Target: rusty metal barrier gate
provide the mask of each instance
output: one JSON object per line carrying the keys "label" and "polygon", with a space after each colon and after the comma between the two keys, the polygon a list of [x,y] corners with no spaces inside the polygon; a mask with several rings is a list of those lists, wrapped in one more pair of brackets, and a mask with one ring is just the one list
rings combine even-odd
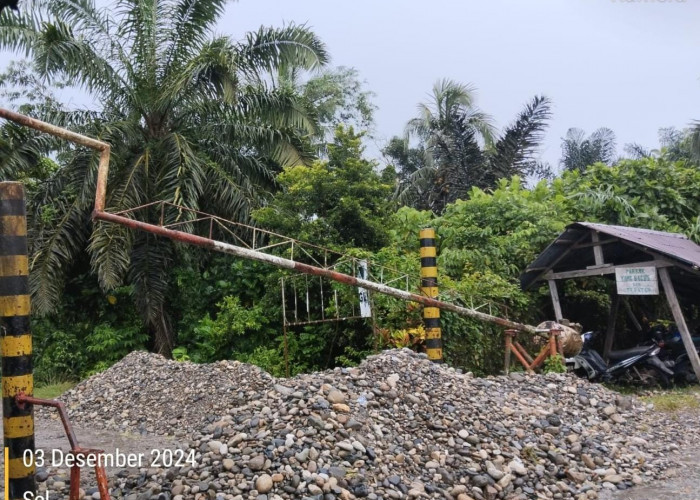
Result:
{"label": "rusty metal barrier gate", "polygon": [[434,307],[478,320],[498,325],[505,328],[532,333],[538,333],[535,327],[523,324],[465,307],[391,287],[383,284],[359,278],[328,269],[265,253],[261,251],[232,244],[132,219],[120,214],[109,213],[104,210],[105,204],[109,166],[110,148],[109,144],[0,107],[0,117],[87,147],[100,152],[94,210],[92,215],[93,219],[111,222],[127,227],[144,231],[178,241],[243,258],[267,263],[276,267],[310,275],[321,276],[348,285],[395,297],[407,301],[416,302],[428,307]]}

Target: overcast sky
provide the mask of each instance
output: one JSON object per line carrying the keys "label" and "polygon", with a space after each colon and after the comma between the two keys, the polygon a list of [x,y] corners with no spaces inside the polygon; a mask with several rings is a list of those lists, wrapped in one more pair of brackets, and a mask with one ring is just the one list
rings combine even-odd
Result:
{"label": "overcast sky", "polygon": [[[560,154],[560,142],[569,127],[580,127],[588,133],[605,125],[617,134],[619,149],[627,142],[637,142],[649,147],[656,147],[658,127],[685,127],[700,116],[700,0],[355,0],[351,3],[328,0],[242,0],[229,5],[217,31],[239,38],[247,31],[257,29],[261,24],[279,26],[286,22],[308,23],[327,44],[334,66],[354,66],[376,96],[376,145],[367,152],[375,155],[386,139],[402,132],[404,125],[415,113],[417,102],[425,101],[435,80],[446,77],[478,87],[477,105],[494,117],[499,128],[506,126],[535,94],[544,94],[553,101],[553,115],[541,156],[556,167]],[[9,54],[0,52],[2,68]]]}
{"label": "overcast sky", "polygon": [[493,116],[500,127],[507,125],[532,96],[543,93],[553,101],[553,116],[543,150],[543,158],[555,165],[560,157],[560,140],[571,126],[590,131],[603,126],[613,129],[620,145],[635,141],[649,147],[657,147],[657,129],[669,126],[684,127],[700,116],[700,0],[633,1],[595,0],[355,0],[351,3],[325,0],[242,0],[229,6],[219,30],[237,36],[262,24],[275,25],[291,21],[309,24],[328,45],[333,65],[355,66],[376,96],[378,142],[402,132],[404,124],[414,115],[417,103],[425,100],[435,80],[445,77],[474,84],[478,89],[478,105]]}

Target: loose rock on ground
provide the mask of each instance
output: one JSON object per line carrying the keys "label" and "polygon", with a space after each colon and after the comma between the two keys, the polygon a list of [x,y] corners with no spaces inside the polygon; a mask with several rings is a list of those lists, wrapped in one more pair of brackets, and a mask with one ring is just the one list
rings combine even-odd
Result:
{"label": "loose rock on ground", "polygon": [[[695,438],[688,428],[699,423],[676,421],[652,411],[642,402],[569,375],[530,376],[518,373],[500,377],[474,378],[407,350],[392,350],[370,357],[357,368],[342,368],[278,380],[254,366],[228,361],[205,365],[171,362],[151,353],[133,353],[108,370],[81,383],[62,397],[74,422],[130,433],[174,435],[195,458],[194,466],[128,471],[111,479],[112,494],[132,499],[252,499],[311,498],[325,500],[355,498],[435,498],[460,499],[597,498],[602,490],[619,491],[658,477],[673,463],[672,458],[680,444]],[[50,470],[48,480],[56,489],[56,473]]]}

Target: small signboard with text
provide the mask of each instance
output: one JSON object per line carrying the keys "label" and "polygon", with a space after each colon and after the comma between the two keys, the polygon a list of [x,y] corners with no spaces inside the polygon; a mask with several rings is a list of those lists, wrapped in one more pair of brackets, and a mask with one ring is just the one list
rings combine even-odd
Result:
{"label": "small signboard with text", "polygon": [[620,295],[658,295],[659,292],[656,267],[650,266],[648,267],[618,267],[614,270],[616,274],[617,292]]}
{"label": "small signboard with text", "polygon": [[[368,289],[358,288],[359,297],[360,313],[361,317],[367,318],[372,316],[370,298]],[[357,273],[357,278],[367,280],[368,278],[368,265],[366,260],[361,260],[358,262]]]}

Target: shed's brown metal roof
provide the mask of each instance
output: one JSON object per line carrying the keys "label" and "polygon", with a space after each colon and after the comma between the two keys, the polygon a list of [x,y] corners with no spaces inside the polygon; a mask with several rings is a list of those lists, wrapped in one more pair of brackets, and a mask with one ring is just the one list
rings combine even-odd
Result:
{"label": "shed's brown metal roof", "polygon": [[598,233],[603,250],[606,264],[620,265],[653,260],[659,258],[663,258],[678,266],[671,270],[674,280],[685,292],[700,295],[700,246],[681,234],[639,228],[584,222],[578,222],[572,224],[534,260],[520,277],[521,287],[525,289],[529,288],[549,271],[558,272],[584,269],[588,266],[594,265],[593,254],[590,247],[592,231]]}

